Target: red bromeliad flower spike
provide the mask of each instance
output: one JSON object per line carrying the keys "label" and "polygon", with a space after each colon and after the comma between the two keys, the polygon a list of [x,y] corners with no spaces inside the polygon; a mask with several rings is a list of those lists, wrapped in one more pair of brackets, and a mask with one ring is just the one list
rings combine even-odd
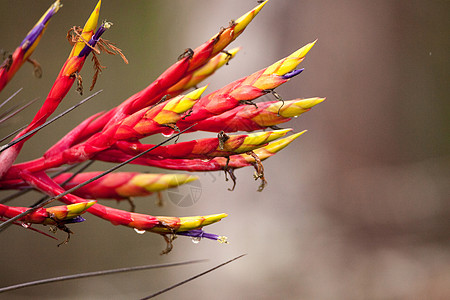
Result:
{"label": "red bromeliad flower spike", "polygon": [[[240,154],[236,155],[232,155],[227,158],[223,157],[216,157],[208,160],[202,159],[164,159],[138,158],[133,163],[146,166],[151,166],[174,170],[178,170],[195,172],[216,171],[226,170],[227,167],[233,169],[245,167],[253,165],[256,162],[254,156],[247,154]],[[267,159],[286,147],[293,141],[301,135],[307,130],[279,139],[264,146],[252,151],[258,156],[261,161]],[[132,155],[126,155],[121,152],[116,150],[112,150],[98,155],[98,159],[103,161],[120,163],[132,157]]]}
{"label": "red bromeliad flower spike", "polygon": [[[56,232],[57,228],[67,233],[68,235],[66,239],[63,243],[58,244],[58,246],[68,243],[71,233],[74,233],[65,225],[68,224],[77,223],[85,221],[81,214],[85,213],[88,208],[95,204],[95,200],[86,202],[68,205],[51,207],[52,208],[40,208],[19,219],[20,223],[15,223],[18,225],[22,225],[23,227],[31,229],[31,224],[38,224],[54,226],[51,231]],[[28,207],[13,207],[0,204],[0,218],[12,218],[28,210]],[[34,230],[45,235],[48,235],[38,230]]]}
{"label": "red bromeliad flower spike", "polygon": [[[110,199],[121,200],[128,199],[132,197],[140,197],[145,196],[197,180],[197,176],[186,174],[152,174],[133,172],[117,172],[108,174],[95,181],[76,190],[73,194],[83,198],[92,199]],[[68,182],[64,184],[64,188],[69,189],[90,179],[98,175],[102,172],[88,172],[77,174]],[[71,173],[64,173],[53,179],[60,185],[74,175]]]}
{"label": "red bromeliad flower spike", "polygon": [[[139,233],[147,231],[163,235],[168,245],[164,253],[168,253],[172,248],[172,240],[177,235],[187,236],[197,240],[206,238],[226,243],[226,237],[203,232],[203,227],[217,222],[226,217],[226,213],[186,217],[154,216],[135,212],[116,209],[96,203],[92,199],[109,199],[124,200],[132,197],[143,196],[195,180],[196,176],[181,174],[144,174],[133,172],[123,172],[111,173],[115,167],[105,172],[66,173],[50,178],[49,174],[67,165],[96,160],[118,163],[127,163],[193,172],[200,171],[226,171],[236,185],[235,169],[250,166],[255,167],[255,179],[261,179],[260,191],[267,184],[262,161],[272,156],[306,131],[286,136],[293,129],[278,129],[276,126],[302,114],[325,99],[321,98],[298,99],[286,101],[251,102],[261,96],[270,93],[282,100],[273,90],[300,73],[304,69],[296,69],[315,42],[310,43],[268,67],[231,83],[203,97],[206,86],[181,95],[207,78],[234,57],[239,48],[226,51],[226,47],[240,35],[267,2],[264,2],[229,25],[195,50],[187,49],[178,60],[145,89],[130,97],[117,107],[91,116],[77,126],[47,150],[43,156],[34,160],[12,165],[27,138],[6,149],[0,154],[0,189],[35,189],[64,202],[67,206],[45,209],[41,208],[23,217],[20,221],[54,225],[70,233],[65,224],[78,219],[70,210],[74,207],[84,207],[84,210],[113,224],[131,227]],[[30,124],[16,138],[20,137],[41,125],[55,110],[76,80],[81,85],[79,73],[88,55],[92,52],[96,71],[93,84],[102,68],[96,56],[100,49],[122,55],[119,49],[99,38],[111,24],[105,22],[95,30],[99,14],[100,1],[83,29],[75,28],[71,29],[73,49],[56,80],[44,104]],[[143,144],[142,139],[159,133],[170,135],[178,132],[177,136],[186,131],[205,131],[218,133],[216,137],[203,138],[166,145]],[[13,208],[4,205],[0,207],[0,218],[18,218],[27,208]],[[248,134],[226,134],[248,130]],[[274,130],[257,132],[252,131],[269,128]]]}
{"label": "red bromeliad flower spike", "polygon": [[[197,176],[186,174],[152,174],[133,172],[118,172],[108,174],[90,183],[75,190],[73,194],[86,199],[113,199],[118,201],[125,200],[130,202],[131,198],[147,196],[156,193],[188,183],[198,179]],[[95,172],[88,172],[76,174],[70,173],[64,173],[59,175],[54,178],[54,182],[68,190],[91,179],[99,175],[103,172],[97,171]],[[31,187],[23,182],[24,180],[16,179],[14,180],[6,180],[2,181],[1,189],[10,189],[23,190]]]}
{"label": "red bromeliad flower spike", "polygon": [[[84,213],[87,209],[93,205],[97,201],[90,201],[77,204],[68,205],[60,206],[56,206],[49,208],[41,208],[27,215],[19,220],[25,223],[29,223],[51,225],[55,225],[59,223],[74,223],[83,221],[83,219],[79,216]],[[13,207],[0,204],[0,217],[12,218],[30,208],[24,207]]]}
{"label": "red bromeliad flower spike", "polygon": [[277,101],[261,102],[256,105],[241,105],[219,115],[208,118],[197,123],[193,129],[197,130],[217,132],[222,131],[226,132],[247,131],[253,131],[275,126],[290,121],[293,117],[297,117],[308,111],[314,106],[324,101],[325,98],[317,98],[300,99],[285,101]]}
{"label": "red bromeliad flower spike", "polygon": [[[256,172],[255,179],[262,179],[262,184],[259,189],[260,192],[266,184],[264,177],[264,170],[261,163],[264,160],[272,156],[289,145],[293,141],[307,131],[304,131],[279,139],[268,144],[267,145],[246,153],[228,156],[229,157],[215,157],[211,159],[163,159],[143,157],[137,159],[132,163],[147,166],[151,166],[174,170],[178,170],[194,172],[223,171],[229,174],[234,183],[233,189],[237,180],[234,174],[234,170],[240,168],[250,166],[255,167]],[[111,150],[97,155],[96,159],[109,162],[113,162],[120,163],[134,156],[115,150]]]}
{"label": "red bromeliad flower spike", "polygon": [[[75,44],[69,56],[56,79],[43,105],[29,125],[16,136],[16,139],[24,135],[44,123],[51,114],[55,111],[59,104],[66,95],[72,86],[76,78],[78,73],[81,69],[87,56],[91,52],[91,48],[84,43],[85,40],[90,40],[94,33],[95,28],[97,24],[101,1],[99,1],[96,7],[87,21],[79,39]],[[30,138],[31,136],[0,153],[0,178],[5,174],[14,162],[26,140]],[[107,27],[103,26],[98,31],[98,38],[104,31]],[[88,47],[88,49],[83,48]]]}
{"label": "red bromeliad flower spike", "polygon": [[[260,148],[268,143],[285,135],[293,129],[283,129],[274,131],[260,132],[248,134],[225,136],[217,138],[200,139],[166,146],[161,146],[143,156],[158,159],[165,159],[170,158],[174,159],[179,158],[194,159],[192,158],[206,159],[216,157],[228,157],[232,155],[244,153]],[[156,145],[146,145],[138,143],[122,142],[117,142],[115,146],[125,153],[135,155],[155,146]]]}
{"label": "red bromeliad flower spike", "polygon": [[[219,221],[228,215],[226,213],[203,216],[183,217],[176,217],[154,216],[120,210],[97,204],[95,204],[86,210],[92,214],[110,222],[114,225],[120,225],[129,227],[134,229],[140,233],[144,231],[149,231],[163,235],[167,243],[167,248],[163,253],[168,253],[172,248],[172,243],[173,236],[179,232],[184,232],[201,229],[204,226],[212,224]],[[39,190],[51,195],[63,194],[65,190],[62,188],[43,172],[37,172],[33,173],[27,172],[22,172],[22,179],[28,184]],[[59,199],[67,204],[85,203],[89,201],[71,194],[68,194]],[[221,242],[226,241],[226,237],[221,239],[215,239]]]}

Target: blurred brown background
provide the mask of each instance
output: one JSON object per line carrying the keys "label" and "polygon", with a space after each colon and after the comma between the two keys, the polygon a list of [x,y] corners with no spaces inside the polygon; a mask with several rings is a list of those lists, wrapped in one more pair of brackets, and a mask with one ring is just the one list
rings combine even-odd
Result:
{"label": "blurred brown background", "polygon": [[[161,299],[195,299],[211,297],[219,299],[450,299],[449,113],[450,43],[450,1],[293,1],[271,0],[232,47],[240,45],[244,48],[231,63],[208,80],[210,92],[230,82],[267,66],[317,38],[318,42],[301,65],[306,71],[276,91],[285,98],[327,96],[327,101],[285,126],[310,131],[264,164],[269,185],[261,194],[257,192],[251,169],[237,170],[238,183],[234,193],[227,190],[230,185],[221,173],[200,174],[201,198],[191,207],[178,207],[168,200],[162,209],[154,205],[155,197],[135,200],[139,211],[152,214],[181,216],[227,212],[229,216],[218,224],[208,227],[206,231],[227,235],[231,244],[223,245],[207,240],[195,245],[187,238],[177,238],[173,252],[165,257],[158,254],[166,246],[159,236],[149,233],[142,235],[87,215],[88,221],[71,227],[76,233],[68,245],[57,249],[55,241],[15,226],[0,234],[1,286],[60,275],[137,265],[207,258],[209,262],[188,266],[79,280],[25,289],[0,296],[10,299],[134,299],[150,294],[240,254],[248,253],[244,258],[164,295]],[[107,67],[99,79],[95,90],[104,89],[103,93],[62,120],[41,132],[25,145],[20,161],[38,157],[71,128],[94,112],[111,108],[150,83],[188,47],[194,48],[214,35],[218,30],[256,5],[256,1],[179,1],[104,1],[100,17],[115,24],[104,36],[121,47],[131,64],[125,66],[118,57],[101,57]],[[20,88],[24,87],[16,101],[24,101],[39,97],[43,101],[70,50],[64,35],[72,25],[83,25],[96,1],[63,1],[64,6],[52,20],[33,57],[43,65],[43,79],[33,79],[31,66],[25,65],[1,94],[1,101]],[[0,2],[0,47],[12,52],[52,1],[5,1]],[[31,118],[38,107],[37,103],[0,129],[2,137]],[[83,99],[72,90],[58,112]],[[29,194],[14,205],[31,205],[39,195]],[[86,63],[82,74],[87,82],[92,73],[91,64]],[[113,207],[128,209],[127,203],[110,203]],[[128,170],[162,171],[130,166]],[[109,165],[97,163],[91,169],[104,169]],[[197,136],[210,137],[215,135],[205,133]],[[188,186],[180,192],[189,193]]]}

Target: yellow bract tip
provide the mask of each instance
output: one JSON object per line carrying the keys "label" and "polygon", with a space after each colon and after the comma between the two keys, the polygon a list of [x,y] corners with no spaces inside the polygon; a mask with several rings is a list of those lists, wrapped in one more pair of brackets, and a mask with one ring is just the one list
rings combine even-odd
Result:
{"label": "yellow bract tip", "polygon": [[212,224],[219,221],[224,218],[228,216],[226,213],[221,213],[219,214],[215,214],[211,215],[203,216],[204,220],[202,224],[202,226],[204,226]]}
{"label": "yellow bract tip", "polygon": [[315,98],[310,98],[304,99],[297,101],[296,102],[297,105],[305,109],[310,108],[324,101],[327,98],[323,98],[313,97]]}
{"label": "yellow bract tip", "polygon": [[241,47],[237,47],[229,50],[226,50],[226,53],[221,53],[219,54],[217,66],[216,65],[215,69],[221,68],[220,67],[229,62],[229,60],[230,60],[235,57],[235,56],[241,49]]}
{"label": "yellow bract tip", "polygon": [[84,29],[83,27],[83,32],[86,32],[95,30],[97,26],[99,15],[101,4],[101,0],[99,0],[95,8],[91,14],[89,18],[85,24]]}
{"label": "yellow bract tip", "polygon": [[78,203],[69,205],[67,206],[68,212],[67,217],[65,218],[69,219],[77,216],[83,213],[90,207],[96,203],[96,201],[90,201],[88,202]]}
{"label": "yellow bract tip", "polygon": [[304,130],[298,133],[293,134],[285,138],[284,139],[292,141],[294,140],[308,131],[309,130]]}
{"label": "yellow bract tip", "polygon": [[207,87],[208,86],[203,87],[195,90],[185,95],[181,95],[174,98],[164,103],[165,104],[163,110],[155,118],[154,116],[154,120],[160,124],[172,123],[172,120],[164,119],[168,117],[163,111],[168,111],[173,112],[177,114],[180,114],[185,112],[191,108],[201,96]]}
{"label": "yellow bract tip", "polygon": [[91,201],[79,203],[63,206],[58,206],[52,207],[45,209],[51,214],[53,214],[53,217],[58,220],[66,220],[71,219],[78,216],[82,214],[90,207],[96,203],[95,199],[94,201]]}
{"label": "yellow bract tip", "polygon": [[241,49],[243,47],[237,47],[229,50],[227,50],[227,53],[222,53],[224,54],[228,57],[230,56],[227,54],[231,54],[231,58],[235,56]]}
{"label": "yellow bract tip", "polygon": [[291,56],[299,58],[303,58],[311,49],[315,44],[317,42],[317,38],[316,40],[310,43],[309,43],[293,53]]}
{"label": "yellow bract tip", "polygon": [[[93,35],[95,30],[97,26],[99,15],[101,3],[101,0],[99,0],[95,8],[86,22],[83,29],[81,36],[85,41],[89,41]],[[78,55],[84,47],[85,45],[84,41],[80,38],[79,38],[72,51],[70,56],[72,57]]]}
{"label": "yellow bract tip", "polygon": [[143,188],[149,192],[154,192],[161,191],[166,189],[184,184],[198,179],[198,177],[193,175],[185,174],[166,174],[162,175],[158,174],[139,174],[130,179],[130,184],[132,184]]}
{"label": "yellow bract tip", "polygon": [[269,0],[267,0],[256,7],[236,20],[235,21],[236,24],[234,28],[234,35],[236,35],[242,32],[245,28],[253,19],[260,11],[268,1]]}
{"label": "yellow bract tip", "polygon": [[167,182],[166,184],[167,188],[173,187],[188,183],[196,180],[200,177],[194,175],[186,174],[166,174],[162,176],[164,177]]}
{"label": "yellow bract tip", "polygon": [[195,100],[199,99],[208,86],[207,84],[206,86],[199,88],[185,95],[185,97]]}
{"label": "yellow bract tip", "polygon": [[283,129],[272,131],[271,132],[270,130],[271,136],[275,136],[270,140],[273,140],[285,135],[289,132],[293,130],[294,129],[288,128],[287,129]]}
{"label": "yellow bract tip", "polygon": [[293,71],[303,60],[305,56],[315,44],[317,40],[310,43],[301,48],[293,53],[287,57],[278,61],[267,68],[264,72],[264,74],[269,74],[284,75],[289,72]]}
{"label": "yellow bract tip", "polygon": [[290,118],[298,116],[307,111],[312,107],[324,101],[326,98],[320,98],[314,97],[316,98],[311,98],[296,100],[292,100],[281,102],[277,102],[270,105],[266,110],[273,113],[276,113],[285,118]]}
{"label": "yellow bract tip", "polygon": [[179,185],[191,182],[199,179],[199,177],[195,175],[185,174],[172,174],[176,180],[178,185]]}
{"label": "yellow bract tip", "polygon": [[250,134],[246,137],[244,141],[235,151],[236,153],[240,153],[252,150],[263,144],[268,143],[281,137],[285,135],[290,131],[292,131],[292,129],[284,129],[280,130],[271,131],[263,132],[259,132]]}
{"label": "yellow bract tip", "polygon": [[306,132],[307,132],[307,130],[303,130],[303,131],[278,140],[271,143],[264,147],[263,148],[268,151],[272,153],[276,153],[281,150],[288,146],[290,143],[300,136]]}
{"label": "yellow bract tip", "polygon": [[271,65],[264,71],[264,74],[268,74],[283,75],[293,70],[304,60],[293,55],[297,52],[294,52],[294,53],[287,57],[282,59]]}
{"label": "yellow bract tip", "polygon": [[201,81],[207,76],[211,75],[217,70],[232,59],[241,48],[237,47],[227,51],[227,53],[221,53],[217,54],[214,58],[210,59],[206,64],[194,72],[191,80],[186,84],[185,88],[188,88],[194,86]]}
{"label": "yellow bract tip", "polygon": [[169,110],[174,112],[178,114],[184,113],[185,112],[191,108],[201,96],[204,91],[206,90],[207,86],[203,87],[195,90],[177,99],[170,100],[166,106],[165,105],[164,110]]}
{"label": "yellow bract tip", "polygon": [[227,216],[227,214],[223,213],[222,214],[218,214],[203,216],[182,217],[178,218],[180,219],[180,226],[177,231],[184,231],[196,229],[219,221],[223,218]]}

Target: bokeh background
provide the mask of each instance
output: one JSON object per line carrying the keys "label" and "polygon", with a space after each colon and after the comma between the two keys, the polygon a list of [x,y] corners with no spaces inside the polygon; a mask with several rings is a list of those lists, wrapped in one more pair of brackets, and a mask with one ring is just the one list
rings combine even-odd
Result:
{"label": "bokeh background", "polygon": [[[68,246],[57,248],[55,241],[14,225],[0,235],[1,286],[60,275],[130,266],[207,258],[208,262],[188,266],[79,280],[25,289],[0,296],[6,299],[133,299],[148,295],[240,254],[248,256],[164,295],[160,299],[184,298],[251,299],[450,299],[450,211],[449,192],[450,132],[449,128],[450,28],[450,1],[356,1],[297,1],[271,0],[243,34],[231,45],[244,47],[232,62],[208,80],[210,91],[267,66],[317,38],[318,42],[301,65],[307,70],[276,91],[285,99],[319,96],[327,97],[326,101],[286,125],[298,131],[305,129],[310,131],[264,164],[269,185],[259,194],[250,169],[237,170],[238,184],[234,192],[226,190],[231,186],[222,173],[200,174],[201,194],[189,208],[174,205],[165,193],[166,205],[162,208],[155,206],[155,196],[136,200],[139,212],[181,216],[227,212],[230,216],[206,230],[228,236],[231,244],[223,245],[207,240],[195,245],[187,238],[179,237],[170,255],[158,255],[165,245],[161,237],[150,233],[140,235],[127,228],[116,227],[91,215],[86,222],[71,227],[76,232]],[[40,133],[27,143],[18,160],[23,161],[38,157],[71,128],[93,113],[113,107],[150,83],[188,47],[194,48],[214,35],[218,30],[256,5],[256,1],[198,1],[175,0],[171,1],[104,1],[100,17],[115,24],[104,36],[121,47],[131,64],[125,66],[119,57],[102,56],[102,63],[108,66],[99,79],[95,90],[104,89],[99,96]],[[24,66],[0,96],[2,100],[23,86],[17,101],[40,100],[0,129],[1,137],[25,124],[42,103],[70,50],[64,36],[72,25],[83,25],[96,1],[63,1],[64,6],[52,20],[33,57],[42,64],[44,73],[41,79],[33,79],[31,66]],[[0,5],[0,48],[13,51],[52,1],[1,0]],[[59,112],[82,99],[73,88],[60,108]],[[29,194],[13,204],[30,206],[40,195]],[[90,63],[82,70],[86,82],[91,75]],[[157,172],[161,170],[130,166],[125,169]],[[105,169],[109,165],[97,163],[90,170]],[[179,188],[182,194],[191,193],[194,187]],[[126,210],[127,203],[109,203]],[[215,136],[206,132],[189,138]]]}

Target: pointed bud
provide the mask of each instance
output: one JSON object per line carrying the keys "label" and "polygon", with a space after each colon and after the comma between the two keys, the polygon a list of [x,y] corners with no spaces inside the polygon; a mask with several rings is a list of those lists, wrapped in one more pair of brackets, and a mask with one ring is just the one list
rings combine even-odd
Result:
{"label": "pointed bud", "polygon": [[58,221],[63,221],[71,219],[76,217],[84,213],[90,207],[96,203],[96,201],[90,201],[86,202],[74,204],[63,206],[59,206],[51,207],[46,209],[49,214],[51,215],[51,219]]}
{"label": "pointed bud", "polygon": [[78,56],[81,51],[84,47],[85,46],[85,42],[83,41],[89,41],[94,34],[94,30],[96,29],[98,21],[101,4],[101,0],[99,0],[96,6],[90,16],[86,22],[80,37],[76,43],[73,48],[71,53],[70,53],[69,57]]}
{"label": "pointed bud", "polygon": [[305,56],[314,45],[315,45],[316,41],[308,44],[293,53],[287,57],[280,60],[268,67],[264,72],[264,74],[273,74],[281,76],[286,74],[294,70],[303,60]]}
{"label": "pointed bud", "polygon": [[[197,100],[201,97],[202,93],[206,90],[207,86],[203,87],[195,90],[185,95],[179,96],[161,104],[163,107],[158,114],[154,115],[154,112],[151,110],[145,114],[144,118],[149,119],[159,124],[171,124],[175,123],[182,117],[181,114],[184,113],[193,107]],[[141,133],[143,128],[137,129],[139,124],[135,128]],[[155,111],[159,108],[155,107]]]}
{"label": "pointed bud", "polygon": [[265,1],[259,5],[252,10],[240,17],[236,20],[233,22],[235,22],[234,33],[235,37],[241,33],[256,16],[266,4],[269,1]]}
{"label": "pointed bud", "polygon": [[219,221],[224,218],[227,217],[227,214],[223,213],[219,214],[217,214],[204,216],[186,217],[180,217],[180,226],[177,231],[185,231],[200,228],[214,223]]}
{"label": "pointed bud", "polygon": [[252,133],[247,136],[241,146],[235,150],[235,152],[240,153],[250,151],[260,147],[255,147],[255,146],[264,144],[275,140],[285,135],[290,131],[292,131],[292,129],[282,129],[284,130],[280,130],[263,132]]}
{"label": "pointed bud", "polygon": [[29,57],[36,47],[43,33],[46,28],[51,17],[58,12],[59,8],[62,6],[59,0],[56,0],[50,7],[30,31],[20,45],[25,53],[23,57],[23,62]]}
{"label": "pointed bud", "polygon": [[[129,184],[135,185],[143,188],[149,192],[157,192],[191,182],[198,179],[198,176],[191,175],[187,174],[139,174],[134,177],[130,180]],[[116,189],[118,193],[122,194],[120,188]]]}
{"label": "pointed bud", "polygon": [[[263,160],[271,156],[272,156],[286,147],[297,138],[306,132],[308,131],[306,130],[297,133],[289,136],[270,143],[267,145],[258,149],[254,150],[254,153],[257,154],[260,159]],[[248,161],[254,161],[254,158],[252,156],[245,154],[241,154],[241,156],[245,158]]]}
{"label": "pointed bud", "polygon": [[230,26],[222,31],[211,39],[214,41],[213,50],[213,55],[219,52],[223,49],[231,42],[237,38],[245,29],[260,11],[267,2],[266,0],[265,2],[259,5],[252,10],[240,17],[236,20],[232,22]]}
{"label": "pointed bud", "polygon": [[285,118],[289,118],[296,117],[307,111],[314,106],[324,101],[327,98],[320,98],[316,97],[314,98],[310,98],[298,100],[293,100],[282,102],[281,101],[271,104],[266,110],[279,115]]}

